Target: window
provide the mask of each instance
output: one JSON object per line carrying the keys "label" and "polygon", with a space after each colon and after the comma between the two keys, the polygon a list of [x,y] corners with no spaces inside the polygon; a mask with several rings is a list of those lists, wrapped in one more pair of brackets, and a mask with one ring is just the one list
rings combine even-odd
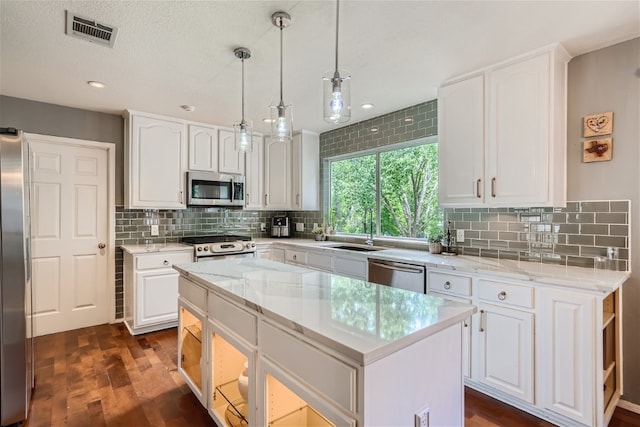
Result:
{"label": "window", "polygon": [[368,235],[370,221],[373,221],[374,236],[421,238],[442,234],[443,216],[438,204],[438,147],[435,142],[422,143],[402,144],[395,146],[387,146],[373,152],[351,154],[348,158],[334,158],[329,161],[330,171],[330,206],[326,221],[332,223],[337,233]]}

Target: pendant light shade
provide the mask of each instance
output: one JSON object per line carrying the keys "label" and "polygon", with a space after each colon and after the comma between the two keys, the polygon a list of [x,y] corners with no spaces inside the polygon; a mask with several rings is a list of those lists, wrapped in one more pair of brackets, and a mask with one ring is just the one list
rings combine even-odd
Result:
{"label": "pendant light shade", "polygon": [[245,122],[244,111],[244,63],[245,59],[250,59],[251,53],[249,49],[242,47],[234,49],[234,54],[237,58],[241,59],[242,65],[242,115],[240,123],[233,125],[234,131],[234,138],[236,151],[247,152],[252,150],[252,129],[249,123]]}
{"label": "pendant light shade", "polygon": [[351,118],[350,93],[350,77],[346,71],[342,70],[342,73],[338,68],[338,52],[339,30],[339,0],[336,0],[336,35],[335,58],[335,69],[327,73],[323,76],[323,113],[325,121],[331,123],[343,123],[348,122]]}
{"label": "pendant light shade", "polygon": [[276,105],[271,105],[271,139],[277,141],[286,142],[291,140],[293,131],[292,110],[292,105],[285,105],[283,98],[283,29],[287,27],[291,24],[291,16],[285,12],[279,11],[272,15],[272,24],[280,29],[280,102]]}

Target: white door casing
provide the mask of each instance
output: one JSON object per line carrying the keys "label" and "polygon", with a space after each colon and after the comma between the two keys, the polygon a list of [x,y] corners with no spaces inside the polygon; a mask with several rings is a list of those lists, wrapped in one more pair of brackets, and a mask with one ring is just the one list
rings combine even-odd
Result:
{"label": "white door casing", "polygon": [[37,336],[115,321],[114,292],[114,258],[115,229],[113,225],[115,214],[114,191],[114,173],[115,145],[111,144],[48,136],[27,134],[32,153],[32,255],[34,299],[34,335]]}

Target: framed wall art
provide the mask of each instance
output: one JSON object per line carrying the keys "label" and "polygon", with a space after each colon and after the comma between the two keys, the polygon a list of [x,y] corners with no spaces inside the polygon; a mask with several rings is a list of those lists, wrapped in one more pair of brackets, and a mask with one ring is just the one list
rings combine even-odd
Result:
{"label": "framed wall art", "polygon": [[583,142],[583,163],[593,162],[608,161],[612,159],[612,138],[602,138],[598,139],[588,140]]}
{"label": "framed wall art", "polygon": [[583,137],[591,137],[609,135],[612,133],[613,125],[613,112],[606,112],[585,116],[584,118],[583,133]]}

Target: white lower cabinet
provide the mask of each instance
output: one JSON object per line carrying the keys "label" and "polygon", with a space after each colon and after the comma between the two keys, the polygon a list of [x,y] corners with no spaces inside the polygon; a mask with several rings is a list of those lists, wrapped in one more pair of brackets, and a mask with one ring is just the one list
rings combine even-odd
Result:
{"label": "white lower cabinet", "polygon": [[277,248],[270,244],[265,245],[258,244],[256,250],[256,257],[259,258],[271,260],[280,262],[285,263],[285,250],[281,248]]}
{"label": "white lower cabinet", "polygon": [[[602,425],[602,418],[598,423],[594,418],[595,400],[592,393],[586,391],[596,389],[595,373],[593,320],[596,299],[592,296],[581,295],[571,292],[546,289],[540,291],[540,303],[545,315],[540,316],[540,333],[547,338],[540,340],[539,378],[541,403],[545,408],[561,414],[573,420],[589,425]],[[600,387],[597,394],[601,394]]]}
{"label": "white lower cabinet", "polygon": [[488,304],[480,304],[478,308],[480,313],[476,336],[475,356],[476,365],[475,378],[479,381],[532,404],[534,383],[533,372],[533,324],[534,314],[519,310]]}
{"label": "white lower cabinet", "polygon": [[[432,271],[427,271],[427,294],[434,295],[464,303],[471,304],[472,286],[472,281],[471,277],[453,274],[443,273]],[[463,370],[463,374],[465,378],[471,377],[472,331],[473,327],[473,317],[463,321],[462,353]]]}
{"label": "white lower cabinet", "polygon": [[333,272],[333,258],[331,254],[323,251],[317,251],[309,250],[307,253],[307,267],[327,272]]}
{"label": "white lower cabinet", "polygon": [[366,257],[357,255],[351,256],[340,254],[338,255],[334,255],[333,260],[333,272],[336,274],[362,280],[367,280],[368,262]]}
{"label": "white lower cabinet", "polygon": [[131,254],[125,251],[124,258],[125,316],[125,323],[131,333],[135,335],[176,326],[178,318],[178,310],[176,302],[178,294],[178,280],[179,274],[172,268],[173,264],[187,263],[191,262],[193,257],[191,248],[188,252],[176,252]]}
{"label": "white lower cabinet", "polygon": [[463,324],[463,370],[466,384],[558,425],[604,426],[608,424],[622,392],[621,383],[622,368],[621,364],[620,323],[621,289],[609,294],[567,289],[560,289],[536,282],[504,281],[493,276],[451,273],[432,268],[427,270],[427,288],[429,294],[477,305],[478,311],[468,323]]}

